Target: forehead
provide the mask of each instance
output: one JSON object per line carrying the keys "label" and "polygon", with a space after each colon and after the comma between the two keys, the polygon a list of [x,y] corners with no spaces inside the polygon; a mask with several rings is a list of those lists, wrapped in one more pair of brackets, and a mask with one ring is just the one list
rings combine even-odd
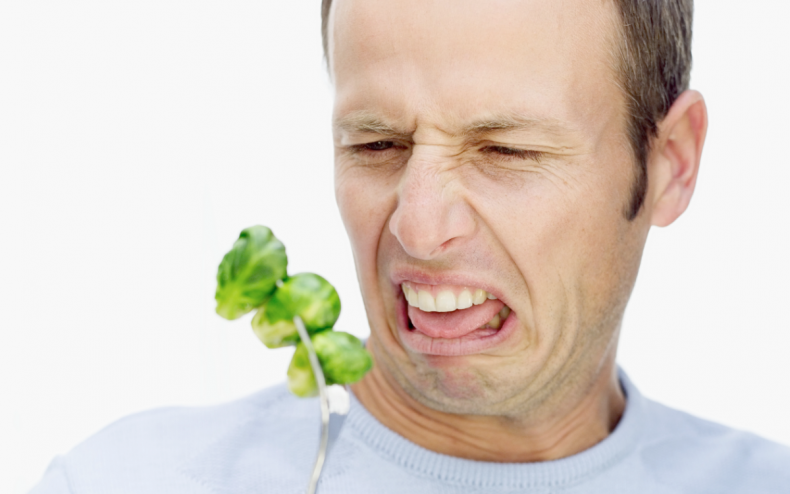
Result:
{"label": "forehead", "polygon": [[376,114],[412,127],[423,121],[449,126],[483,118],[488,114],[521,114],[531,118],[565,122],[577,126],[588,120],[599,120],[613,112],[613,101],[622,97],[615,83],[613,54],[616,12],[611,0],[335,0],[329,26],[329,55],[336,94],[336,118],[359,111]]}

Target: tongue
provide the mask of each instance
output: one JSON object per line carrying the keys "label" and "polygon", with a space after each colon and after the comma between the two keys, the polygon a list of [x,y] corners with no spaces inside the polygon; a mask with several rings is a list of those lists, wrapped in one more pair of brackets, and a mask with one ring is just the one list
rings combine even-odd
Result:
{"label": "tongue", "polygon": [[408,314],[416,330],[430,337],[450,339],[462,337],[485,325],[489,321],[505,306],[500,300],[488,300],[482,304],[465,309],[448,312],[425,312],[416,307],[408,306]]}

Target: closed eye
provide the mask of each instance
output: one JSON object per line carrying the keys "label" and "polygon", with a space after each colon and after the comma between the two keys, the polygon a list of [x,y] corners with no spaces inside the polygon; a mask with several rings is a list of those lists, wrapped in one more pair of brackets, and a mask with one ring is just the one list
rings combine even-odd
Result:
{"label": "closed eye", "polygon": [[544,154],[542,152],[531,150],[526,150],[508,147],[504,146],[492,145],[491,146],[487,146],[481,149],[481,152],[488,154],[492,154],[501,156],[507,159],[533,160],[539,163]]}

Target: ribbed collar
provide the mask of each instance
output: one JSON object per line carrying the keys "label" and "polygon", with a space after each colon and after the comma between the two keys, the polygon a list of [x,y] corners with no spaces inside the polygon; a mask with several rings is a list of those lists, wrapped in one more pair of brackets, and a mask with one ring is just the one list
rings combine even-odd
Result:
{"label": "ribbed collar", "polygon": [[637,443],[644,419],[644,399],[620,368],[619,377],[626,399],[626,406],[622,417],[613,432],[601,442],[583,452],[563,459],[532,463],[499,463],[467,460],[433,452],[414,444],[386,427],[370,414],[353,395],[346,426],[354,429],[369,446],[384,457],[421,476],[427,476],[446,483],[482,488],[506,488],[519,489],[562,486],[575,483],[594,476],[616,464],[630,453]]}

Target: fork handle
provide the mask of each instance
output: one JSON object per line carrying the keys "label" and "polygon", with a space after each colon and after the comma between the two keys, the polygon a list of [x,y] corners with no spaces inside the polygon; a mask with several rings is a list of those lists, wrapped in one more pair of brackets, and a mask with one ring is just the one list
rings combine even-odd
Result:
{"label": "fork handle", "polygon": [[299,334],[301,340],[304,344],[307,350],[309,359],[318,388],[321,408],[321,429],[319,447],[314,466],[307,489],[307,494],[315,494],[318,483],[326,457],[329,435],[329,422],[330,414],[326,382],[321,365],[311,341],[309,334],[306,329],[303,322],[299,316],[295,316],[293,320]]}

